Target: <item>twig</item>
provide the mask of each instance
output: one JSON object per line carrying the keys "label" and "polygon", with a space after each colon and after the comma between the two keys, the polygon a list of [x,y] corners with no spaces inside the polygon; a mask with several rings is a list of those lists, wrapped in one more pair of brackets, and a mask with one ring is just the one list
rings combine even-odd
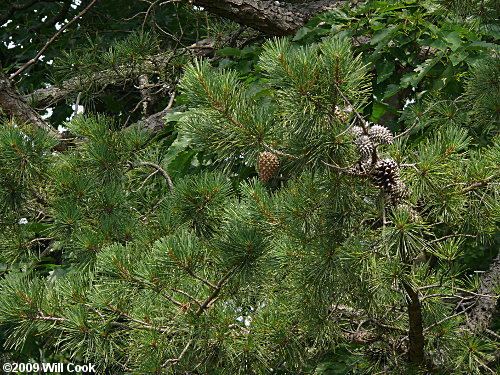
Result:
{"label": "twig", "polygon": [[108,302],[106,305],[108,309],[115,313],[116,313],[132,322],[134,322],[138,324],[142,327],[147,329],[156,331],[162,333],[166,333],[170,332],[171,328],[172,327],[159,326],[155,326],[139,319],[134,318],[110,304]]}
{"label": "twig", "polygon": [[73,114],[72,118],[73,116],[74,118],[77,114],[82,92],[80,91],[77,96],[75,104],[75,106]]}
{"label": "twig", "polygon": [[191,345],[193,340],[191,339],[190,339],[181,352],[177,358],[168,359],[163,365],[164,368],[170,364],[175,364],[179,362],[183,357]]}
{"label": "twig", "polygon": [[457,287],[455,287],[455,289],[461,292],[466,293],[479,297],[489,298],[498,299],[500,296],[500,295],[491,295],[478,293],[474,292],[464,289]]}
{"label": "twig", "polygon": [[23,72],[31,66],[37,62],[40,57],[45,51],[64,31],[66,29],[77,20],[87,13],[94,5],[98,0],[92,0],[91,3],[76,16],[70,21],[59,29],[45,44],[39,51],[34,58],[31,59],[22,66],[15,72],[9,76],[11,80]]}
{"label": "twig", "polygon": [[172,291],[183,295],[190,299],[191,300],[199,306],[201,306],[201,303],[195,298],[188,293],[182,290],[174,288],[171,288]]}
{"label": "twig", "polygon": [[263,145],[266,150],[271,152],[277,155],[285,157],[292,159],[300,159],[297,156],[280,151],[275,149],[267,144],[263,144]]}
{"label": "twig", "polygon": [[359,173],[360,174],[353,172],[352,168],[345,168],[341,167],[336,164],[333,164],[322,161],[323,164],[338,171],[351,175],[363,176],[363,174]]}
{"label": "twig", "polygon": [[488,182],[495,176],[491,176],[485,179],[486,180],[476,182],[462,189],[462,193],[465,193],[473,190],[477,188],[486,186],[490,183]]}
{"label": "twig", "polygon": [[440,321],[436,322],[425,328],[424,329],[423,331],[424,333],[433,328],[453,318],[463,314],[472,308],[473,305],[470,306],[459,312],[442,319]]}
{"label": "twig", "polygon": [[167,182],[170,192],[174,192],[174,186],[170,176],[169,175],[161,166],[152,162],[145,161],[141,161],[136,164],[136,165],[141,166],[147,166],[151,167],[155,169],[160,173],[161,173]]}
{"label": "twig", "polygon": [[224,286],[227,281],[237,269],[237,267],[234,267],[225,275],[220,279],[211,295],[207,297],[205,301],[201,304],[195,314],[198,316],[200,315],[217,299],[222,287]]}
{"label": "twig", "polygon": [[428,285],[420,287],[417,288],[417,290],[421,291],[423,290],[435,288],[440,287],[443,285],[441,284],[431,284],[433,285]]}
{"label": "twig", "polygon": [[496,338],[498,340],[500,340],[500,335],[489,329],[485,329],[485,332]]}
{"label": "twig", "polygon": [[467,237],[474,238],[478,237],[473,235],[467,234],[450,234],[434,240],[428,242],[428,244],[431,244],[442,241],[449,238],[458,237]]}
{"label": "twig", "polygon": [[[349,105],[356,116],[360,121],[361,127],[362,127],[365,134],[368,134],[368,128],[366,124],[366,121],[351,103],[347,97],[344,94],[339,87],[336,82],[333,82],[337,90],[342,97],[345,102]],[[352,125],[348,127],[348,130]]]}
{"label": "twig", "polygon": [[35,319],[39,320],[48,321],[61,322],[67,320],[64,318],[52,316],[49,316],[45,315],[42,311],[38,311],[36,316]]}
{"label": "twig", "polygon": [[215,285],[211,282],[206,279],[201,277],[196,274],[191,270],[187,268],[183,267],[188,274],[194,278],[200,281],[204,284],[208,286],[213,289],[217,289],[217,285]]}

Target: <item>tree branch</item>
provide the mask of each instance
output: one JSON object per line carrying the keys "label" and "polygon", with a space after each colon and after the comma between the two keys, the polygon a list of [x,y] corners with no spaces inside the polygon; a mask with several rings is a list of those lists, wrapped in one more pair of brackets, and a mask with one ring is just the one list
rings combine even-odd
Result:
{"label": "tree branch", "polygon": [[195,314],[198,316],[202,314],[218,297],[219,294],[222,288],[226,283],[229,278],[233,275],[237,268],[233,267],[227,274],[223,276],[215,286],[215,288],[213,291],[205,300],[199,307]]}
{"label": "tree branch", "polygon": [[23,72],[27,69],[32,65],[36,63],[40,57],[45,51],[64,31],[66,29],[77,20],[90,10],[98,0],[92,0],[90,4],[85,8],[76,16],[66,24],[59,29],[45,44],[38,52],[35,57],[31,59],[18,69],[18,70],[9,76],[11,80]]}
{"label": "tree branch", "polygon": [[45,130],[55,137],[59,138],[60,134],[41,118],[41,117],[32,107],[27,104],[14,87],[12,87],[10,80],[0,72],[0,109],[9,116],[17,118],[24,122],[33,124],[38,127]]}
{"label": "tree branch", "polygon": [[271,35],[281,36],[293,34],[309,20],[314,16],[322,12],[334,9],[345,2],[344,1],[334,0],[318,0],[293,4],[269,0],[192,0],[191,3],[201,7],[210,13],[218,15],[232,20],[242,25],[244,25]]}
{"label": "tree branch", "polygon": [[133,163],[130,163],[132,167],[141,166],[147,166],[153,168],[162,174],[162,175],[165,179],[169,188],[170,192],[174,192],[174,186],[172,181],[169,175],[162,167],[157,164],[150,162],[145,161],[141,161],[135,164]]}
{"label": "tree branch", "polygon": [[475,332],[480,332],[488,329],[491,324],[494,315],[497,310],[498,297],[495,293],[495,289],[500,285],[500,252],[493,260],[488,271],[483,274],[478,292],[482,296],[478,296],[476,303],[470,311],[469,316],[469,320],[467,324],[470,329]]}
{"label": "tree branch", "polygon": [[425,360],[424,345],[425,341],[424,334],[421,303],[417,292],[406,282],[401,282],[407,294],[409,329],[408,335],[409,341],[408,358],[410,362],[418,366],[423,365]]}

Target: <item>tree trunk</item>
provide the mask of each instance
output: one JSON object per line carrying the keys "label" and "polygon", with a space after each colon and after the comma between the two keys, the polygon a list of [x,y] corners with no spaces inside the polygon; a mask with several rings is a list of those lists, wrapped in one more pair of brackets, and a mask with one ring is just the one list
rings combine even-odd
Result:
{"label": "tree trunk", "polygon": [[293,34],[311,18],[317,14],[337,7],[345,1],[319,0],[311,1],[294,4],[268,0],[190,0],[195,5],[200,6],[210,13],[218,15],[232,20],[242,25],[248,26],[267,34],[280,36]]}
{"label": "tree trunk", "polygon": [[425,358],[424,351],[424,344],[425,342],[423,333],[422,310],[421,304],[418,295],[408,283],[402,282],[407,295],[409,326],[409,334],[408,332],[409,342],[408,359],[411,364],[418,366],[424,365]]}
{"label": "tree trunk", "polygon": [[0,109],[9,116],[13,116],[24,122],[33,124],[34,125],[45,130],[54,136],[59,137],[58,132],[43,120],[39,114],[31,107],[27,104],[14,87],[12,87],[11,83],[7,77],[0,73]]}
{"label": "tree trunk", "polygon": [[497,311],[498,296],[495,295],[495,289],[497,289],[500,284],[500,252],[494,259],[488,271],[483,274],[478,292],[479,295],[475,304],[469,314],[469,320],[467,324],[470,329],[475,332],[481,332],[488,328],[491,324],[494,315]]}

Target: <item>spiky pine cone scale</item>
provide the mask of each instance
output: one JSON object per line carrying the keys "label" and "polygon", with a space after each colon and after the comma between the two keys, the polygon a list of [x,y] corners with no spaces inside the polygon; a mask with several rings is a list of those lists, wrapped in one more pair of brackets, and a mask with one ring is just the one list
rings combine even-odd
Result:
{"label": "spiky pine cone scale", "polygon": [[387,128],[383,126],[379,125],[372,125],[368,130],[368,135],[373,142],[378,145],[379,144],[392,144],[394,140],[394,138],[390,130]]}
{"label": "spiky pine cone scale", "polygon": [[351,128],[350,131],[352,135],[357,138],[363,135],[364,133],[364,131],[362,127],[356,125]]}
{"label": "spiky pine cone scale", "polygon": [[393,204],[397,204],[403,200],[404,199],[408,197],[408,190],[406,186],[403,181],[401,181],[398,177],[395,182],[391,187],[388,193]]}
{"label": "spiky pine cone scale", "polygon": [[362,160],[365,160],[371,157],[374,150],[374,147],[369,137],[365,135],[360,135],[355,141],[355,143],[357,147]]}
{"label": "spiky pine cone scale", "polygon": [[277,172],[279,168],[279,161],[278,156],[271,152],[265,151],[259,154],[257,161],[257,166],[259,178],[264,183],[269,181]]}
{"label": "spiky pine cone scale", "polygon": [[391,187],[395,185],[399,179],[399,175],[397,163],[391,159],[382,159],[376,163],[372,172],[372,178],[376,185],[388,192],[390,191]]}

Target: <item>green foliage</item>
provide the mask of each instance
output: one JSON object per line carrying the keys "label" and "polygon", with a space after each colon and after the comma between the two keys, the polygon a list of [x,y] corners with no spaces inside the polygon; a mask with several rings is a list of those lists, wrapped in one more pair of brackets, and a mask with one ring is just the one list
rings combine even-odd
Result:
{"label": "green foliage", "polygon": [[[320,15],[292,39],[272,39],[259,46],[218,48],[214,59],[197,60],[185,65],[176,106],[166,116],[163,130],[153,138],[137,126],[126,127],[124,115],[132,102],[117,100],[117,91],[103,97],[96,87],[81,87],[105,102],[106,114],[76,116],[64,124],[74,136],[67,150],[57,150],[55,141],[41,131],[4,121],[0,131],[0,202],[0,339],[7,359],[39,360],[39,348],[45,358],[97,363],[100,373],[313,374],[397,374],[406,373],[473,374],[496,370],[499,345],[495,332],[473,330],[467,323],[469,311],[483,294],[481,277],[473,272],[486,269],[498,253],[499,213],[498,60],[495,33],[485,27],[486,17],[461,19],[441,6],[457,2],[369,1],[357,7]],[[107,66],[130,85],[129,70],[149,68],[143,54],[162,54],[167,44],[154,24],[163,17],[167,26],[175,23],[170,9],[190,17],[184,7],[169,3],[127,37],[114,37],[105,32],[56,60],[59,78],[74,76],[75,70],[88,75]],[[407,192],[399,203],[390,202],[370,173],[359,173],[359,153],[354,141],[353,126],[367,126],[364,116],[394,129],[394,143],[378,145],[371,159],[394,159]],[[263,150],[278,156],[280,168],[267,184],[256,179],[256,160]],[[424,336],[425,363],[414,364],[408,354],[408,342],[414,342],[415,298]],[[207,25],[186,33],[186,44],[199,30],[214,33],[218,43],[236,25],[207,21]],[[155,84],[164,85],[170,71],[175,79],[179,67],[169,62]],[[123,5],[113,16],[124,17],[145,4]],[[105,0],[97,11],[101,14],[117,3]],[[84,30],[100,27],[102,20],[93,20]]]}
{"label": "green foliage", "polygon": [[[360,7],[348,7],[318,16],[309,23],[295,38],[298,42],[307,43],[332,34],[351,37],[358,46],[357,50],[364,52],[365,60],[375,72],[373,82],[374,101],[370,113],[372,121],[389,118],[394,122],[397,110],[402,108],[407,98],[419,100],[430,92],[438,90],[455,97],[463,93],[466,73],[471,66],[498,52],[498,33],[492,32],[497,26],[488,27],[475,17],[461,18],[433,1],[368,1]],[[466,3],[475,7],[477,2],[451,2],[450,2],[441,2],[449,4],[453,3],[463,11],[466,7]],[[481,3],[481,15],[494,15],[486,9],[492,6],[492,2]],[[496,97],[491,95],[492,101]]]}

